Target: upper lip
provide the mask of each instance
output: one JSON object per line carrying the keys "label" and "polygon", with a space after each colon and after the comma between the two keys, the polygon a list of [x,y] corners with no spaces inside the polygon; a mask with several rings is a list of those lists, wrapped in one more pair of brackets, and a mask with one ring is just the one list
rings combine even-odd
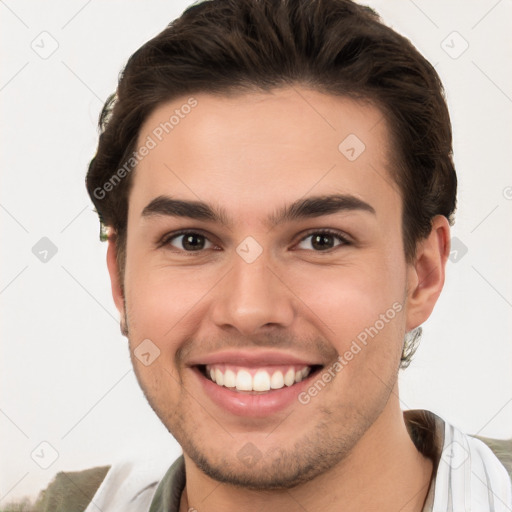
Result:
{"label": "upper lip", "polygon": [[273,351],[257,351],[230,350],[228,351],[221,351],[205,355],[192,358],[187,364],[191,366],[219,364],[225,363],[240,366],[254,366],[277,365],[298,365],[311,366],[324,364],[315,359],[299,357],[295,355],[283,352]]}

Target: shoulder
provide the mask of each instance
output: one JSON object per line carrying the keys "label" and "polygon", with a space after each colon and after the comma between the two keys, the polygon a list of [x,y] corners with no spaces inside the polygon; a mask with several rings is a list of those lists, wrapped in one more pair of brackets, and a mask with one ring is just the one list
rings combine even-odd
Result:
{"label": "shoulder", "polygon": [[424,410],[404,411],[404,418],[412,440],[420,452],[432,459],[434,466],[432,481],[423,511],[447,512],[454,510],[503,511],[512,511],[512,440],[505,441],[468,435],[430,411]]}
{"label": "shoulder", "polygon": [[481,441],[492,450],[494,454],[500,461],[507,471],[512,480],[512,439],[504,440],[495,439],[478,436],[473,436]]}
{"label": "shoulder", "polygon": [[133,459],[120,461],[112,465],[99,486],[86,512],[97,512],[98,508],[104,512],[133,512],[141,510],[147,510],[158,485],[171,463],[168,459]]}
{"label": "shoulder", "polygon": [[[498,456],[494,452],[484,441],[463,433],[451,424],[445,422],[443,450],[435,478],[435,493],[434,510],[444,511],[458,509],[465,510],[488,510],[501,511],[510,510],[512,506],[512,484],[510,475]],[[497,450],[498,447],[508,449],[509,444],[493,440],[492,446]],[[502,459],[504,454],[499,452]]]}
{"label": "shoulder", "polygon": [[47,488],[40,492],[34,507],[34,512],[96,512],[100,510],[104,512],[136,512],[148,510],[155,492],[159,484],[172,462],[167,458],[133,458],[116,462],[109,466],[97,467],[74,472],[59,472]]}
{"label": "shoulder", "polygon": [[64,472],[58,472],[47,488],[40,492],[34,506],[35,512],[82,512],[88,506],[109,470],[111,466],[103,466],[87,469],[82,471]]}

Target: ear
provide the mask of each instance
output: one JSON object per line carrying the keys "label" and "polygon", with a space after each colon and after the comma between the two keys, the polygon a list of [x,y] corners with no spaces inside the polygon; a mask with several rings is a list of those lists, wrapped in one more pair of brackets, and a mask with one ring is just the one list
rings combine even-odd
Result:
{"label": "ear", "polygon": [[445,269],[450,249],[450,228],[448,220],[442,214],[433,218],[431,232],[426,238],[418,242],[416,249],[416,256],[414,262],[409,264],[407,272],[408,292],[407,292],[406,325],[407,332],[416,328],[428,319],[436,303],[444,285],[445,277]]}
{"label": "ear", "polygon": [[122,283],[121,284],[120,279],[117,255],[117,245],[115,236],[111,236],[108,238],[107,261],[107,266],[110,277],[112,294],[115,305],[119,312],[121,319],[121,332],[126,335],[125,307]]}

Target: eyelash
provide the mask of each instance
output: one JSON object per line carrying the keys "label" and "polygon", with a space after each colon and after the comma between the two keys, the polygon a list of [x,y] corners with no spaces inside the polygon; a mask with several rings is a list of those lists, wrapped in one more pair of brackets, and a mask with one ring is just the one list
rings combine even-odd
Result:
{"label": "eyelash", "polygon": [[[321,251],[312,251],[319,254],[326,253],[330,253],[338,247],[352,245],[344,233],[339,231],[326,228],[327,229],[317,229],[309,231],[298,241],[296,245],[299,244],[314,234],[330,235],[338,239],[341,243],[331,248]],[[199,230],[182,230],[165,235],[159,243],[159,247],[164,247],[169,246],[171,241],[183,235],[200,235],[212,243],[206,235]],[[202,249],[195,251],[189,251],[177,249],[173,247],[172,252],[179,253],[184,253],[194,255],[199,253],[204,253],[206,249]]]}

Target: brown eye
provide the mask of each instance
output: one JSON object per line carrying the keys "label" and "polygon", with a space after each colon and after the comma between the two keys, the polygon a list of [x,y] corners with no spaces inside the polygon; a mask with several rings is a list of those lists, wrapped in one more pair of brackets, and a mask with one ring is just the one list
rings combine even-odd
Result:
{"label": "brown eye", "polygon": [[183,250],[187,252],[200,251],[206,248],[210,248],[213,244],[203,235],[199,233],[193,232],[185,232],[173,236],[166,241],[166,245],[170,245],[180,250]]}
{"label": "brown eye", "polygon": [[[328,250],[341,245],[348,245],[349,243],[344,236],[340,233],[327,230],[328,231],[318,231],[312,232],[302,239],[298,247],[302,249],[309,249],[311,246],[315,252],[320,252]],[[304,246],[300,247],[300,244],[305,244],[310,245],[310,247]],[[341,242],[336,244],[336,239]],[[310,242],[305,242],[310,238]]]}

